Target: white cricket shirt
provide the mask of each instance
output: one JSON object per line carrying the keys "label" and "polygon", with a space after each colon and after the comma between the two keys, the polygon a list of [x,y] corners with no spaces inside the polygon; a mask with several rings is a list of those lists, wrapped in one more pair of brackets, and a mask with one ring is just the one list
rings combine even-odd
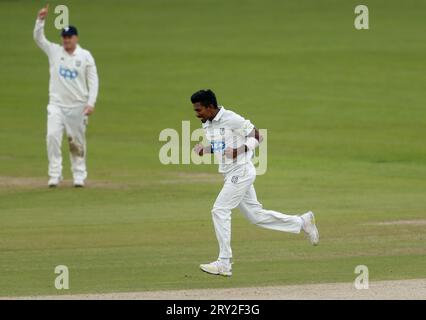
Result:
{"label": "white cricket shirt", "polygon": [[242,146],[246,141],[246,137],[251,133],[255,126],[250,121],[245,119],[241,116],[232,111],[226,110],[223,106],[219,106],[220,110],[212,121],[209,120],[202,124],[207,139],[210,143],[214,154],[219,164],[219,172],[226,174],[231,171],[250,162],[253,156],[253,152],[249,149],[247,152],[239,154],[236,159],[229,158],[224,155],[225,149],[229,147],[234,149]]}
{"label": "white cricket shirt", "polygon": [[62,46],[47,40],[44,33],[44,27],[45,21],[37,19],[34,30],[34,39],[38,46],[47,54],[49,61],[50,78],[49,83],[49,103],[61,107],[79,107],[87,105],[95,106],[96,100],[98,93],[98,76],[95,62],[90,52],[78,46],[72,54],[67,53]]}

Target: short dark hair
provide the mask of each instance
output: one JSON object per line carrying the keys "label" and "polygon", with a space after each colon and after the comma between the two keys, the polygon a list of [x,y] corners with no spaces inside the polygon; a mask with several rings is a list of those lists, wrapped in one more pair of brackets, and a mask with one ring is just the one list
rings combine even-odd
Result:
{"label": "short dark hair", "polygon": [[199,103],[205,107],[212,105],[216,108],[218,108],[217,101],[216,97],[213,91],[209,89],[205,90],[200,90],[194,93],[191,97],[191,101],[194,105],[194,103]]}

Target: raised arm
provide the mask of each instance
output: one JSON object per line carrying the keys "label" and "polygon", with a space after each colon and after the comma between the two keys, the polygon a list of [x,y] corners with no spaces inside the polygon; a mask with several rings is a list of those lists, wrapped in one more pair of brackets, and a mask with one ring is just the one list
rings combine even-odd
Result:
{"label": "raised arm", "polygon": [[44,32],[45,19],[47,15],[48,11],[48,5],[47,5],[39,11],[38,14],[33,34],[34,39],[37,45],[48,55],[50,54],[50,51],[53,44],[46,39]]}

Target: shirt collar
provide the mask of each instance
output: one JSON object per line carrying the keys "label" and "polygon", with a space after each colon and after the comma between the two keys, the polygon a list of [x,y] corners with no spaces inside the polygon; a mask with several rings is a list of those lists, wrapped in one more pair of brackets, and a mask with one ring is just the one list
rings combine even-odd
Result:
{"label": "shirt collar", "polygon": [[219,108],[219,111],[213,119],[212,121],[219,121],[225,111],[225,108],[223,106],[219,106],[220,110]]}
{"label": "shirt collar", "polygon": [[213,121],[207,120],[206,122],[202,123],[202,127],[205,128],[206,128],[214,121],[216,122],[220,120],[225,111],[225,108],[223,106],[219,106],[219,111],[216,115],[212,120]]}
{"label": "shirt collar", "polygon": [[64,50],[66,49],[62,48],[64,52],[68,55],[73,56],[77,55],[80,51],[81,49],[81,47],[77,44],[76,48],[72,54],[70,54],[66,51]]}

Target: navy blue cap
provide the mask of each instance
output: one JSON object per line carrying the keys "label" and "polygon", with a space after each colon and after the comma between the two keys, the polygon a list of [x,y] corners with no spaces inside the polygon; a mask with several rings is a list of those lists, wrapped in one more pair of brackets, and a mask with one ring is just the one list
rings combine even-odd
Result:
{"label": "navy blue cap", "polygon": [[72,26],[68,26],[68,27],[63,28],[61,32],[61,36],[63,37],[66,36],[71,36],[76,35],[76,36],[78,35],[78,31],[77,31],[76,27]]}

